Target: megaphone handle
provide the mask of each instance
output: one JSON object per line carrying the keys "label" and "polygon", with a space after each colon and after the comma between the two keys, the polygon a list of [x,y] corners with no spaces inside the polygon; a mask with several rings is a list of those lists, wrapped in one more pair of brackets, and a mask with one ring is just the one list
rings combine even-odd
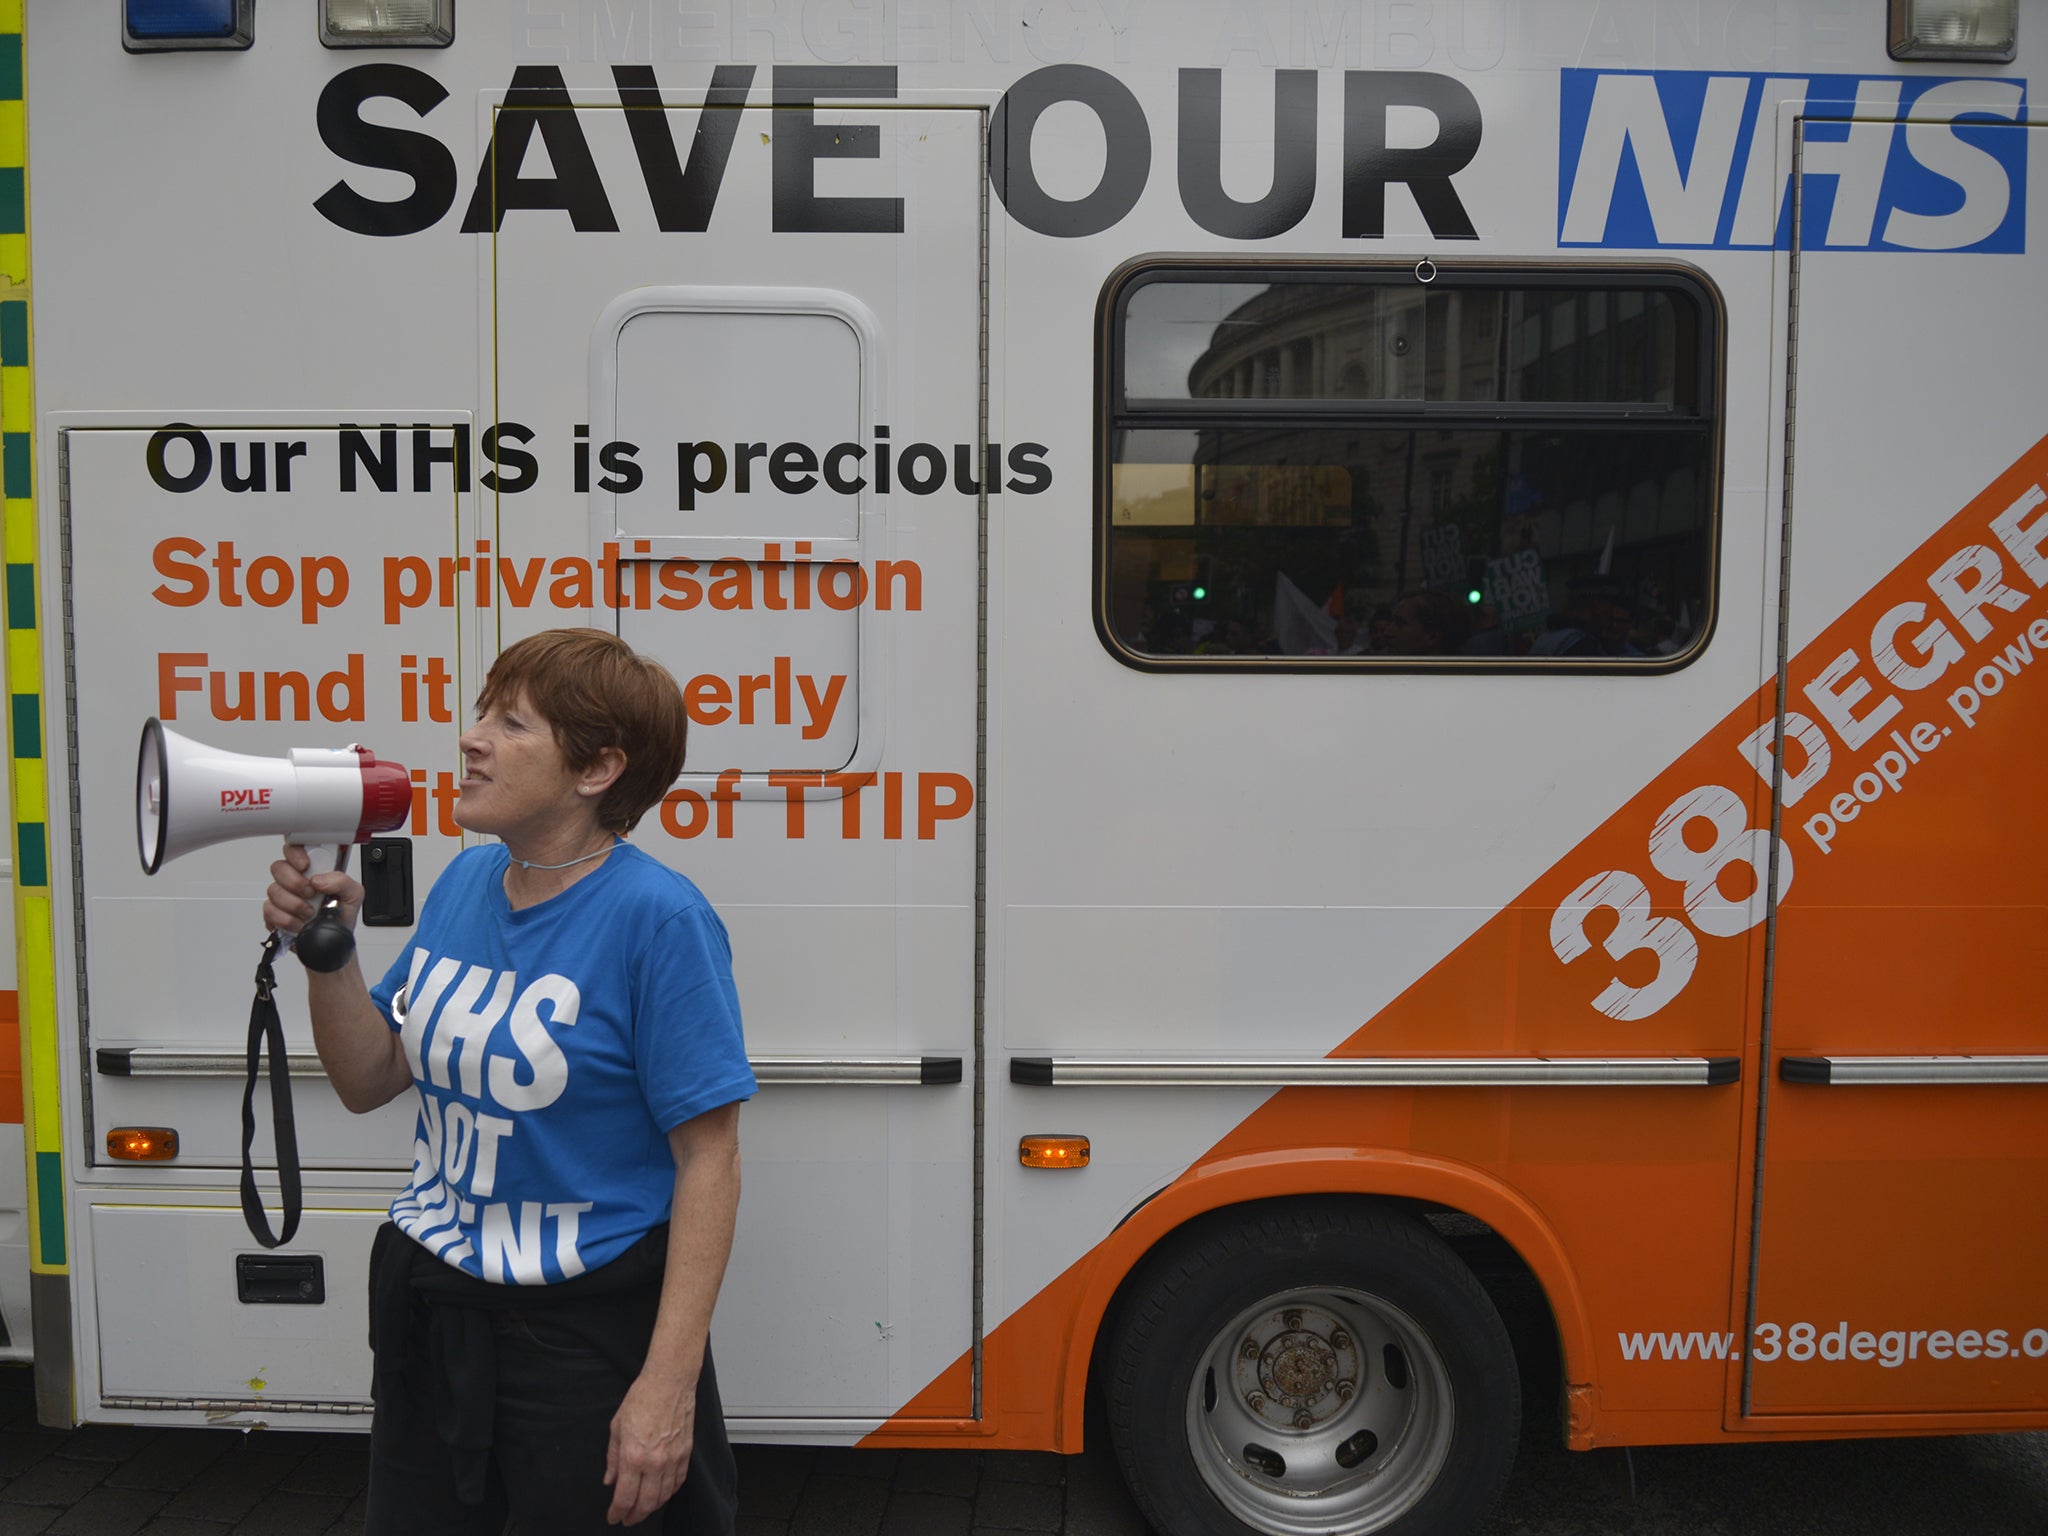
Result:
{"label": "megaphone handle", "polygon": [[[338,970],[347,962],[355,947],[354,935],[339,920],[340,898],[330,896],[321,901],[313,917],[299,931],[292,943],[294,952],[309,970],[322,973]],[[306,850],[315,868],[325,861],[336,872],[345,872],[348,860],[349,844],[335,845],[309,845]]]}

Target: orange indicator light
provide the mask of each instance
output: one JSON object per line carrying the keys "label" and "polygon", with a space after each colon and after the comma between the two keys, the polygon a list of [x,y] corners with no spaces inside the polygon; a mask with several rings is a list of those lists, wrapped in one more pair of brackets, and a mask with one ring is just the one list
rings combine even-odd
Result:
{"label": "orange indicator light", "polygon": [[112,1159],[127,1161],[168,1161],[178,1157],[178,1131],[167,1127],[119,1127],[107,1132],[107,1152]]}
{"label": "orange indicator light", "polygon": [[1024,1167],[1046,1169],[1078,1169],[1088,1165],[1091,1154],[1089,1138],[1078,1135],[1038,1135],[1021,1137],[1019,1149],[1020,1162]]}

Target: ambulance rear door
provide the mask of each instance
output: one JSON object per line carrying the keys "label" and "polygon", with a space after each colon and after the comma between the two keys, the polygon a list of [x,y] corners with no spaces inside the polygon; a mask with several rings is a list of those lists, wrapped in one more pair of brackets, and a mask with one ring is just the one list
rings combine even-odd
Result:
{"label": "ambulance rear door", "polygon": [[[777,70],[719,69],[706,99],[598,96],[572,114],[495,104],[501,217],[488,253],[486,348],[498,419],[578,446],[575,482],[553,460],[535,488],[494,497],[494,607],[501,643],[558,622],[555,561],[572,555],[614,575],[595,618],[673,670],[691,713],[684,775],[634,840],[696,881],[727,922],[760,1095],[742,1114],[745,1199],[712,1339],[728,1414],[753,1437],[848,1439],[880,1423],[970,1351],[974,1334],[979,449],[985,420],[988,274],[983,107],[896,99],[881,70]],[[543,176],[538,145],[559,178],[586,155],[602,173],[616,230],[593,231],[594,212],[518,207],[517,178]],[[920,1400],[923,1417],[966,1418],[976,1407],[968,1372]],[[648,168],[673,159],[697,201]]]}
{"label": "ambulance rear door", "polygon": [[[2048,134],[2027,122],[2022,81],[1979,79],[1930,86],[1892,120],[1896,104],[1861,98],[1846,116],[1801,121],[1795,177],[1802,233],[1791,254],[1790,589],[1782,828],[1791,868],[1778,914],[1763,1122],[1762,1190],[1744,1412],[1764,1418],[1937,1413],[1953,1425],[2048,1406],[2048,1313],[2039,1282],[2048,1246],[2048,1014],[2039,987],[2048,958],[2048,813],[2038,774],[2048,732],[2048,342],[2041,300],[2048,287]],[[1862,136],[1892,136],[1883,203],[1873,213],[1850,167]],[[1950,128],[1959,101],[1983,108]]]}

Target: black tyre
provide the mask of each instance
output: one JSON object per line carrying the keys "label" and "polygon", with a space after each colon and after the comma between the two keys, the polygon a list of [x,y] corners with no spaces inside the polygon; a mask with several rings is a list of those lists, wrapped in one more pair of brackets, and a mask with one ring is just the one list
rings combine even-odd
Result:
{"label": "black tyre", "polygon": [[1306,1202],[1253,1206],[1206,1221],[1152,1256],[1134,1279],[1106,1360],[1105,1393],[1112,1439],[1132,1494],[1157,1530],[1167,1536],[1464,1536],[1492,1507],[1512,1465],[1520,1421],[1520,1385],[1510,1341],[1496,1309],[1466,1266],[1419,1220],[1370,1203]]}

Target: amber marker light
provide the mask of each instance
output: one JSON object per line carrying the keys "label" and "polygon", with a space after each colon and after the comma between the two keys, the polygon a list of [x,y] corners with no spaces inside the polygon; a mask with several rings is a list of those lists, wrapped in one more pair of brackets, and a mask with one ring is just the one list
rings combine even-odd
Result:
{"label": "amber marker light", "polygon": [[1020,1164],[1025,1167],[1056,1170],[1077,1169],[1087,1166],[1090,1160],[1090,1141],[1085,1135],[1036,1135],[1021,1137],[1019,1151]]}
{"label": "amber marker light", "polygon": [[175,1159],[178,1154],[178,1134],[175,1129],[166,1127],[118,1127],[107,1132],[107,1152],[112,1159],[127,1161],[166,1161]]}

